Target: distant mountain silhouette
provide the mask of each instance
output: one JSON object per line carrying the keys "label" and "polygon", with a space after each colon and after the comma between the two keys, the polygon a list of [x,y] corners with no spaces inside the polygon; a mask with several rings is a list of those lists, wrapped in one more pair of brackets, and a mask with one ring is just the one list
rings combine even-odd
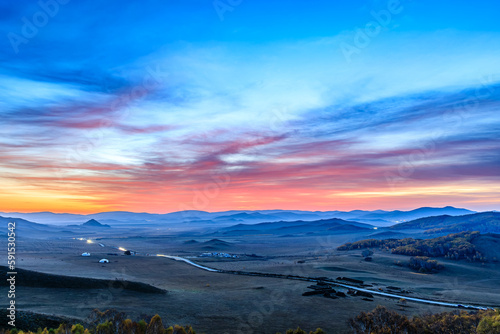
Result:
{"label": "distant mountain silhouette", "polygon": [[455,216],[476,213],[469,210],[449,206],[442,208],[424,207],[408,211],[395,210],[391,211],[378,210],[368,211],[364,210],[340,211],[315,211],[293,210],[232,210],[220,212],[210,212],[195,210],[188,210],[164,214],[148,213],[140,213],[121,211],[104,212],[85,215],[77,214],[44,212],[28,213],[0,213],[0,215],[16,217],[45,224],[65,226],[71,224],[79,225],[91,219],[115,226],[120,225],[126,226],[131,225],[157,225],[161,226],[173,223],[197,223],[218,224],[228,226],[237,222],[248,223],[253,223],[288,221],[313,221],[336,218],[346,220],[351,220],[380,227],[394,225],[392,224],[409,221],[424,217],[444,215]]}
{"label": "distant mountain silhouette", "polygon": [[249,213],[245,212],[241,213],[239,213],[231,215],[225,215],[214,218],[214,220],[247,220],[256,221],[254,220],[263,221],[269,221],[280,220],[280,217],[272,215],[263,214],[258,212]]}
{"label": "distant mountain silhouette", "polygon": [[354,233],[373,230],[374,226],[362,223],[334,218],[332,219],[324,219],[312,221],[288,221],[270,222],[255,224],[239,224],[224,228],[220,232],[225,235],[267,234],[283,235],[300,234],[331,234]]}
{"label": "distant mountain silhouette", "polygon": [[483,233],[500,233],[500,213],[496,212],[484,212],[482,213],[478,213],[459,216],[454,216],[444,215],[417,219],[412,221],[398,224],[391,227],[392,230],[422,229],[434,233],[446,233],[468,231],[479,231]]}
{"label": "distant mountain silhouette", "polygon": [[[29,237],[30,238],[34,237],[39,238],[48,238],[53,237],[56,235],[61,235],[61,233],[66,233],[65,231],[61,231],[59,227],[54,226],[50,225],[40,224],[23,219],[19,218],[9,217],[4,217],[0,216],[0,224],[5,227],[5,231],[7,231],[7,227],[9,222],[15,222],[15,230],[16,236],[25,238]],[[72,232],[68,232],[69,234]]]}
{"label": "distant mountain silhouette", "polygon": [[0,216],[0,221],[3,225],[7,226],[8,223],[13,222],[15,223],[15,226],[16,230],[21,229],[19,228],[24,229],[37,230],[44,231],[52,228],[51,227],[51,226],[43,224],[40,224],[23,219],[19,218],[8,217],[4,217]]}
{"label": "distant mountain silhouette", "polygon": [[99,223],[99,222],[94,219],[92,219],[86,222],[81,225],[82,227],[99,228],[110,228],[111,226],[104,224]]}
{"label": "distant mountain silhouette", "polygon": [[475,212],[466,209],[456,208],[449,206],[442,208],[422,207],[414,210],[408,211],[401,211],[397,210],[388,212],[378,213],[372,213],[364,214],[358,217],[364,219],[382,219],[387,221],[396,222],[410,221],[415,219],[432,216],[444,215],[455,216],[468,214],[475,213]]}

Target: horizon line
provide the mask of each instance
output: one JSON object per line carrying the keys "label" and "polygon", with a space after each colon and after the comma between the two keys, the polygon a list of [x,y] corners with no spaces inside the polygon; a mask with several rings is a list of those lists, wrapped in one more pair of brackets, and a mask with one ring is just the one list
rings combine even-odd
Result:
{"label": "horizon line", "polygon": [[161,213],[157,212],[148,212],[146,211],[140,212],[121,210],[117,210],[103,211],[91,213],[58,212],[48,211],[0,211],[0,213],[7,214],[19,213],[24,214],[41,214],[45,213],[54,214],[67,214],[89,216],[104,213],[111,213],[115,212],[139,214],[152,214],[163,215],[167,214],[194,211],[208,213],[220,213],[234,211],[252,212],[265,211],[293,211],[316,212],[345,212],[364,211],[371,212],[378,211],[391,212],[396,211],[407,212],[425,208],[432,209],[440,209],[451,208],[461,210],[466,210],[477,213],[484,212],[494,212],[498,210],[482,210],[478,211],[460,207],[455,207],[451,205],[447,205],[442,207],[424,206],[411,209],[375,209],[371,210],[359,209],[349,210],[345,211],[336,209],[332,210],[315,210],[293,209],[234,209],[218,211],[192,210],[187,210],[173,211]]}

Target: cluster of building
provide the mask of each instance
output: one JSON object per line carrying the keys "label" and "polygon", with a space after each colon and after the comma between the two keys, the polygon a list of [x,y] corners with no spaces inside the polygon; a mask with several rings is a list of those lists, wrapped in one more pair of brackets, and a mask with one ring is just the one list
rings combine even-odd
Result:
{"label": "cluster of building", "polygon": [[200,254],[199,257],[214,257],[231,258],[238,258],[238,255],[232,255],[227,253],[213,252],[208,252]]}

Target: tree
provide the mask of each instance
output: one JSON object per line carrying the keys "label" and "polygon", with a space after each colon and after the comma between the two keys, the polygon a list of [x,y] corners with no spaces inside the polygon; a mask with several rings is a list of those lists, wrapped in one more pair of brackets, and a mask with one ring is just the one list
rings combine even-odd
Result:
{"label": "tree", "polygon": [[185,327],[187,334],[196,334],[196,331],[191,327],[193,326],[187,326]]}
{"label": "tree", "polygon": [[82,326],[84,325],[78,324],[76,324],[72,326],[71,331],[72,334],[83,334],[85,330],[86,329]]}
{"label": "tree", "polygon": [[122,334],[133,334],[134,332],[134,327],[133,323],[131,319],[126,319],[120,324],[119,331]]}
{"label": "tree", "polygon": [[175,325],[174,328],[174,332],[172,333],[177,334],[187,334],[185,329],[183,329],[185,328],[178,325]]}
{"label": "tree", "polygon": [[491,316],[487,316],[482,319],[479,323],[478,327],[477,328],[477,333],[480,334],[495,334],[500,333],[500,311],[497,310],[495,314]]}
{"label": "tree", "polygon": [[401,315],[382,306],[377,306],[376,309],[368,313],[363,312],[353,319],[349,319],[349,324],[354,334],[391,333],[406,333],[411,332],[411,324],[407,316]]}
{"label": "tree", "polygon": [[163,334],[165,331],[162,322],[161,318],[157,313],[151,320],[146,330],[146,334]]}
{"label": "tree", "polygon": [[139,334],[146,334],[147,324],[144,320],[140,320],[137,324],[137,329],[136,333]]}
{"label": "tree", "polygon": [[60,324],[60,325],[55,331],[56,334],[66,334],[70,333],[70,327],[65,324]]}
{"label": "tree", "polygon": [[317,328],[313,333],[312,331],[308,334],[326,334],[321,328]]}
{"label": "tree", "polygon": [[101,323],[97,325],[95,334],[114,334],[113,327],[113,325],[111,321],[106,321],[108,322]]}

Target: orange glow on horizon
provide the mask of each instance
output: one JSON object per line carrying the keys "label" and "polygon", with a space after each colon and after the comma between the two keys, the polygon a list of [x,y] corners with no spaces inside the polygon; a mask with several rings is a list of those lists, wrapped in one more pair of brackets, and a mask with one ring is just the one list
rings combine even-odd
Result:
{"label": "orange glow on horizon", "polygon": [[175,193],[167,189],[162,193],[123,194],[103,193],[91,198],[74,194],[62,194],[47,193],[45,197],[43,192],[20,194],[0,194],[0,212],[37,212],[48,211],[56,213],[67,213],[88,214],[107,211],[120,211],[164,213],[187,210],[214,211],[239,210],[267,210],[272,209],[322,211],[337,210],[346,211],[358,209],[367,210],[383,209],[388,210],[409,210],[424,206],[440,207],[449,205],[476,210],[491,210],[500,208],[500,200],[497,195],[500,191],[500,187],[489,184],[477,184],[473,186],[464,184],[445,184],[425,187],[411,186],[391,190],[387,188],[373,189],[332,190],[326,189],[298,189],[281,186],[269,186],[258,189],[247,187],[228,187],[224,189],[205,191],[187,191]]}

